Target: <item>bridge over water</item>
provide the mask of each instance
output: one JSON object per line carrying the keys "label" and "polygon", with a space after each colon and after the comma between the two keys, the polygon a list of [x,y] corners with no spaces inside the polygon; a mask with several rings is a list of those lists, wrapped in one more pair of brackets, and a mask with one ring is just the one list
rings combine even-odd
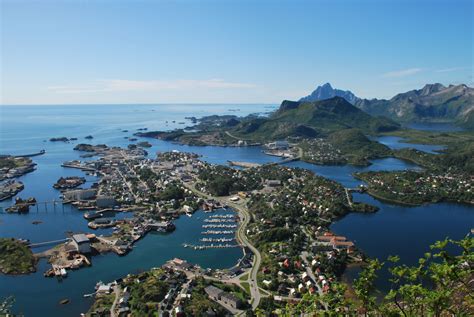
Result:
{"label": "bridge over water", "polygon": [[[74,211],[81,211],[74,206],[70,204],[65,203],[61,200],[52,200],[50,201],[38,201],[34,204],[24,203],[16,205],[19,206],[30,205],[30,213],[38,213],[59,212],[64,213]],[[5,213],[9,214],[5,209],[9,207],[0,207],[0,214]],[[11,206],[15,206],[14,202]]]}
{"label": "bridge over water", "polygon": [[42,242],[36,243],[30,243],[28,246],[31,248],[33,248],[45,246],[49,245],[58,244],[70,241],[72,239],[68,238],[63,239],[55,240],[54,240]]}

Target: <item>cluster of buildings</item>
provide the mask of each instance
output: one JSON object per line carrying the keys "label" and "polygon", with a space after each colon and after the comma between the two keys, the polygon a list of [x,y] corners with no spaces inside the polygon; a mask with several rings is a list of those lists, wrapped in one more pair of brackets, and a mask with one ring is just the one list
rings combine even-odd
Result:
{"label": "cluster of buildings", "polygon": [[341,151],[326,139],[318,138],[313,139],[308,139],[303,141],[300,146],[304,148],[304,155],[303,159],[312,163],[321,164],[336,164],[345,163],[345,159]]}
{"label": "cluster of buildings", "polygon": [[14,196],[19,192],[24,189],[24,187],[23,183],[18,181],[12,180],[8,180],[0,182],[0,201],[2,201],[10,198]]}
{"label": "cluster of buildings", "polygon": [[83,177],[73,176],[69,177],[60,177],[57,182],[53,184],[53,188],[61,190],[64,190],[74,188],[79,186],[85,183],[86,181],[87,180]]}
{"label": "cluster of buildings", "polygon": [[[329,220],[347,211],[349,208],[343,186],[319,176],[299,170],[289,169],[285,173],[289,173],[291,178],[287,178],[287,182],[283,187],[279,187],[277,181],[267,181],[268,186],[277,187],[272,191],[266,192],[261,198],[266,204],[268,208],[264,210],[255,210],[256,217],[260,220],[259,232],[283,222],[288,226],[303,224],[307,222],[311,219],[315,220],[322,218]],[[293,216],[290,223],[286,219],[282,219],[283,214],[271,211],[277,209],[294,210],[300,217]]]}
{"label": "cluster of buildings", "polygon": [[[134,292],[140,294],[149,287],[155,287],[154,289],[157,293],[152,295],[156,302],[153,302],[153,311],[162,316],[183,316],[181,312],[182,308],[180,304],[183,298],[187,298],[188,292],[189,280],[186,275],[181,271],[168,268],[164,266],[163,268],[155,268],[150,271],[136,275],[130,275],[107,284],[99,283],[96,287],[95,297],[98,301],[102,298],[107,297],[111,297],[115,304],[108,303],[104,305],[99,305],[87,313],[88,316],[130,316],[130,314],[145,315],[147,312],[141,310],[132,304],[131,300]],[[148,291],[149,294],[154,291]],[[151,303],[152,299],[147,304]]]}
{"label": "cluster of buildings", "polygon": [[242,307],[242,303],[241,299],[240,299],[231,293],[224,291],[219,288],[212,285],[205,287],[205,291],[209,298],[215,301],[225,307],[229,306],[233,309],[239,309]]}
{"label": "cluster of buildings", "polygon": [[328,291],[335,277],[332,268],[333,265],[340,265],[341,259],[353,253],[355,249],[354,244],[345,238],[326,231],[317,233],[316,239],[309,237],[312,242],[309,251],[302,251],[298,257],[291,257],[286,251],[285,243],[275,246],[269,250],[269,255],[276,265],[271,265],[263,266],[262,271],[262,287],[272,292],[277,300],[283,298],[298,298],[307,293],[319,293],[320,295]]}
{"label": "cluster of buildings", "polygon": [[0,156],[0,182],[9,179],[18,177],[30,172],[34,171],[36,165],[30,158],[24,157],[4,156]]}
{"label": "cluster of buildings", "polygon": [[342,236],[337,236],[330,232],[325,232],[325,233],[316,237],[316,241],[312,243],[311,247],[313,252],[316,253],[322,251],[331,251],[335,250],[340,251],[344,250],[349,254],[355,251],[355,246],[352,241],[348,241],[346,237]]}
{"label": "cluster of buildings", "polygon": [[0,201],[2,201],[11,198],[24,189],[23,183],[18,181],[12,180],[27,173],[34,171],[36,165],[30,158],[26,157],[16,157],[12,156],[2,155],[0,158]]}
{"label": "cluster of buildings", "polygon": [[[130,303],[134,294],[142,294],[145,290],[151,298],[146,304],[151,307],[153,312],[161,316],[190,316],[185,313],[186,307],[190,304],[196,291],[217,303],[230,313],[239,311],[243,304],[241,300],[233,294],[212,285],[208,285],[203,290],[196,279],[203,274],[203,270],[198,266],[193,265],[181,259],[176,258],[167,262],[160,268],[154,268],[149,271],[135,275],[130,275],[107,284],[101,283],[97,284],[95,293],[96,303],[87,315],[92,316],[117,316],[144,315],[142,308]],[[217,316],[216,312],[210,307],[207,311],[208,316]],[[105,297],[110,297],[110,301],[101,301]]]}
{"label": "cluster of buildings", "polygon": [[369,191],[380,193],[385,196],[409,203],[420,203],[426,201],[436,201],[440,200],[459,201],[469,203],[474,203],[474,176],[467,173],[463,174],[443,173],[442,174],[412,171],[404,171],[402,172],[375,172],[359,174],[369,184]]}

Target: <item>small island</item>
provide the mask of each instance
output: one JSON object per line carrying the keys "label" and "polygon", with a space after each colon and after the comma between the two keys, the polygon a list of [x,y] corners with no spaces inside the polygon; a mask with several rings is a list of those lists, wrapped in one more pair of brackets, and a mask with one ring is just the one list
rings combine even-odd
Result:
{"label": "small island", "polygon": [[87,180],[83,177],[73,176],[69,177],[64,177],[66,178],[60,177],[58,180],[53,186],[53,188],[61,190],[75,188],[85,183],[86,181]]}
{"label": "small island", "polygon": [[137,146],[145,148],[149,148],[152,147],[152,144],[148,143],[150,142],[144,141],[143,142],[139,142],[138,141]]}
{"label": "small island", "polygon": [[65,137],[52,137],[54,138],[50,138],[49,141],[52,142],[68,142],[69,140],[69,138]]}
{"label": "small island", "polygon": [[34,256],[30,248],[22,241],[11,238],[0,238],[0,271],[1,273],[14,275],[31,273],[36,271],[36,266],[37,260]]}

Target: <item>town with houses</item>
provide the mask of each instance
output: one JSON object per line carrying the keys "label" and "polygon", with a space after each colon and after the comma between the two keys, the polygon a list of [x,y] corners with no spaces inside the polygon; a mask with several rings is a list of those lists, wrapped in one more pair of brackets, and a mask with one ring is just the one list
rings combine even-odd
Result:
{"label": "town with houses", "polygon": [[[93,264],[95,255],[110,252],[123,256],[132,251],[134,243],[151,231],[167,233],[175,230],[173,220],[181,216],[190,216],[200,208],[211,214],[203,223],[201,244],[182,246],[197,249],[242,247],[245,253],[235,267],[225,270],[204,270],[183,260],[175,259],[145,275],[131,276],[104,284],[100,281],[94,294],[95,302],[88,314],[92,316],[122,316],[150,308],[134,298],[136,289],[147,292],[154,292],[139,283],[146,283],[148,275],[158,276],[156,293],[150,294],[161,315],[193,315],[193,309],[204,309],[207,316],[219,316],[231,313],[237,315],[258,306],[260,301],[270,298],[275,298],[276,308],[284,306],[286,301],[297,301],[307,292],[328,292],[330,283],[339,277],[347,263],[362,261],[353,242],[329,232],[328,227],[332,220],[355,209],[347,190],[338,184],[305,170],[273,165],[257,165],[250,168],[236,168],[210,164],[200,160],[196,154],[175,151],[158,153],[156,159],[147,158],[142,147],[129,149],[96,145],[80,144],[74,148],[83,156],[97,160],[63,162],[63,167],[79,169],[97,178],[96,182],[85,188],[77,188],[85,185],[85,177],[61,177],[53,187],[61,192],[64,204],[70,204],[83,211],[91,232],[73,233],[61,243],[35,256],[47,259],[52,267],[44,273],[45,277],[66,278],[69,271]],[[292,151],[287,142],[276,142],[266,146],[270,154],[294,158],[283,152]],[[92,231],[101,228],[114,228],[110,235],[96,235]],[[35,205],[17,201],[16,206],[26,212]],[[130,217],[115,219],[114,213],[129,213]],[[216,214],[212,213],[221,210],[231,211],[235,214]]]}

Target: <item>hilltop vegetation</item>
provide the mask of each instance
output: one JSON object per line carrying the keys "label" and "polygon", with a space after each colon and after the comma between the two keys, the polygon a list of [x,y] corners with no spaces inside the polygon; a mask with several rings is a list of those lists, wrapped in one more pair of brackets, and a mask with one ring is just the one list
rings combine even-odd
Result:
{"label": "hilltop vegetation", "polygon": [[[333,283],[329,292],[322,296],[306,294],[298,303],[287,305],[279,315],[286,316],[297,316],[301,315],[314,316],[330,315],[365,316],[470,316],[474,314],[473,279],[473,258],[474,238],[468,237],[460,241],[447,240],[438,242],[431,246],[431,252],[425,253],[424,257],[420,258],[416,266],[397,265],[389,269],[391,276],[390,280],[391,288],[389,292],[383,296],[376,291],[375,282],[377,278],[377,274],[384,264],[376,260],[370,260],[363,271],[353,283],[354,292],[352,297],[346,296],[346,287],[340,283]],[[395,264],[399,261],[398,256],[392,256],[387,260]],[[326,303],[329,314],[324,309],[322,303]],[[272,311],[272,306],[265,311]]]}
{"label": "hilltop vegetation", "polygon": [[371,134],[396,130],[400,127],[394,122],[385,118],[379,118],[373,117],[355,107],[341,97],[336,97],[326,100],[311,102],[301,102],[283,101],[278,111],[268,118],[260,118],[244,121],[234,129],[233,134],[242,138],[262,141],[274,139],[282,139],[288,137],[303,137],[312,138],[320,136],[326,136],[336,131],[353,128],[357,128],[366,133]]}
{"label": "hilltop vegetation", "polygon": [[26,274],[31,273],[36,271],[36,263],[37,261],[29,247],[23,243],[15,239],[11,238],[0,238],[0,272],[7,274],[17,275],[18,274]]}
{"label": "hilltop vegetation", "polygon": [[368,163],[368,159],[374,159],[389,156],[392,152],[388,147],[380,143],[371,140],[364,135],[360,130],[354,129],[348,129],[335,132],[330,135],[328,139],[339,149],[343,152],[350,163],[357,165]]}

